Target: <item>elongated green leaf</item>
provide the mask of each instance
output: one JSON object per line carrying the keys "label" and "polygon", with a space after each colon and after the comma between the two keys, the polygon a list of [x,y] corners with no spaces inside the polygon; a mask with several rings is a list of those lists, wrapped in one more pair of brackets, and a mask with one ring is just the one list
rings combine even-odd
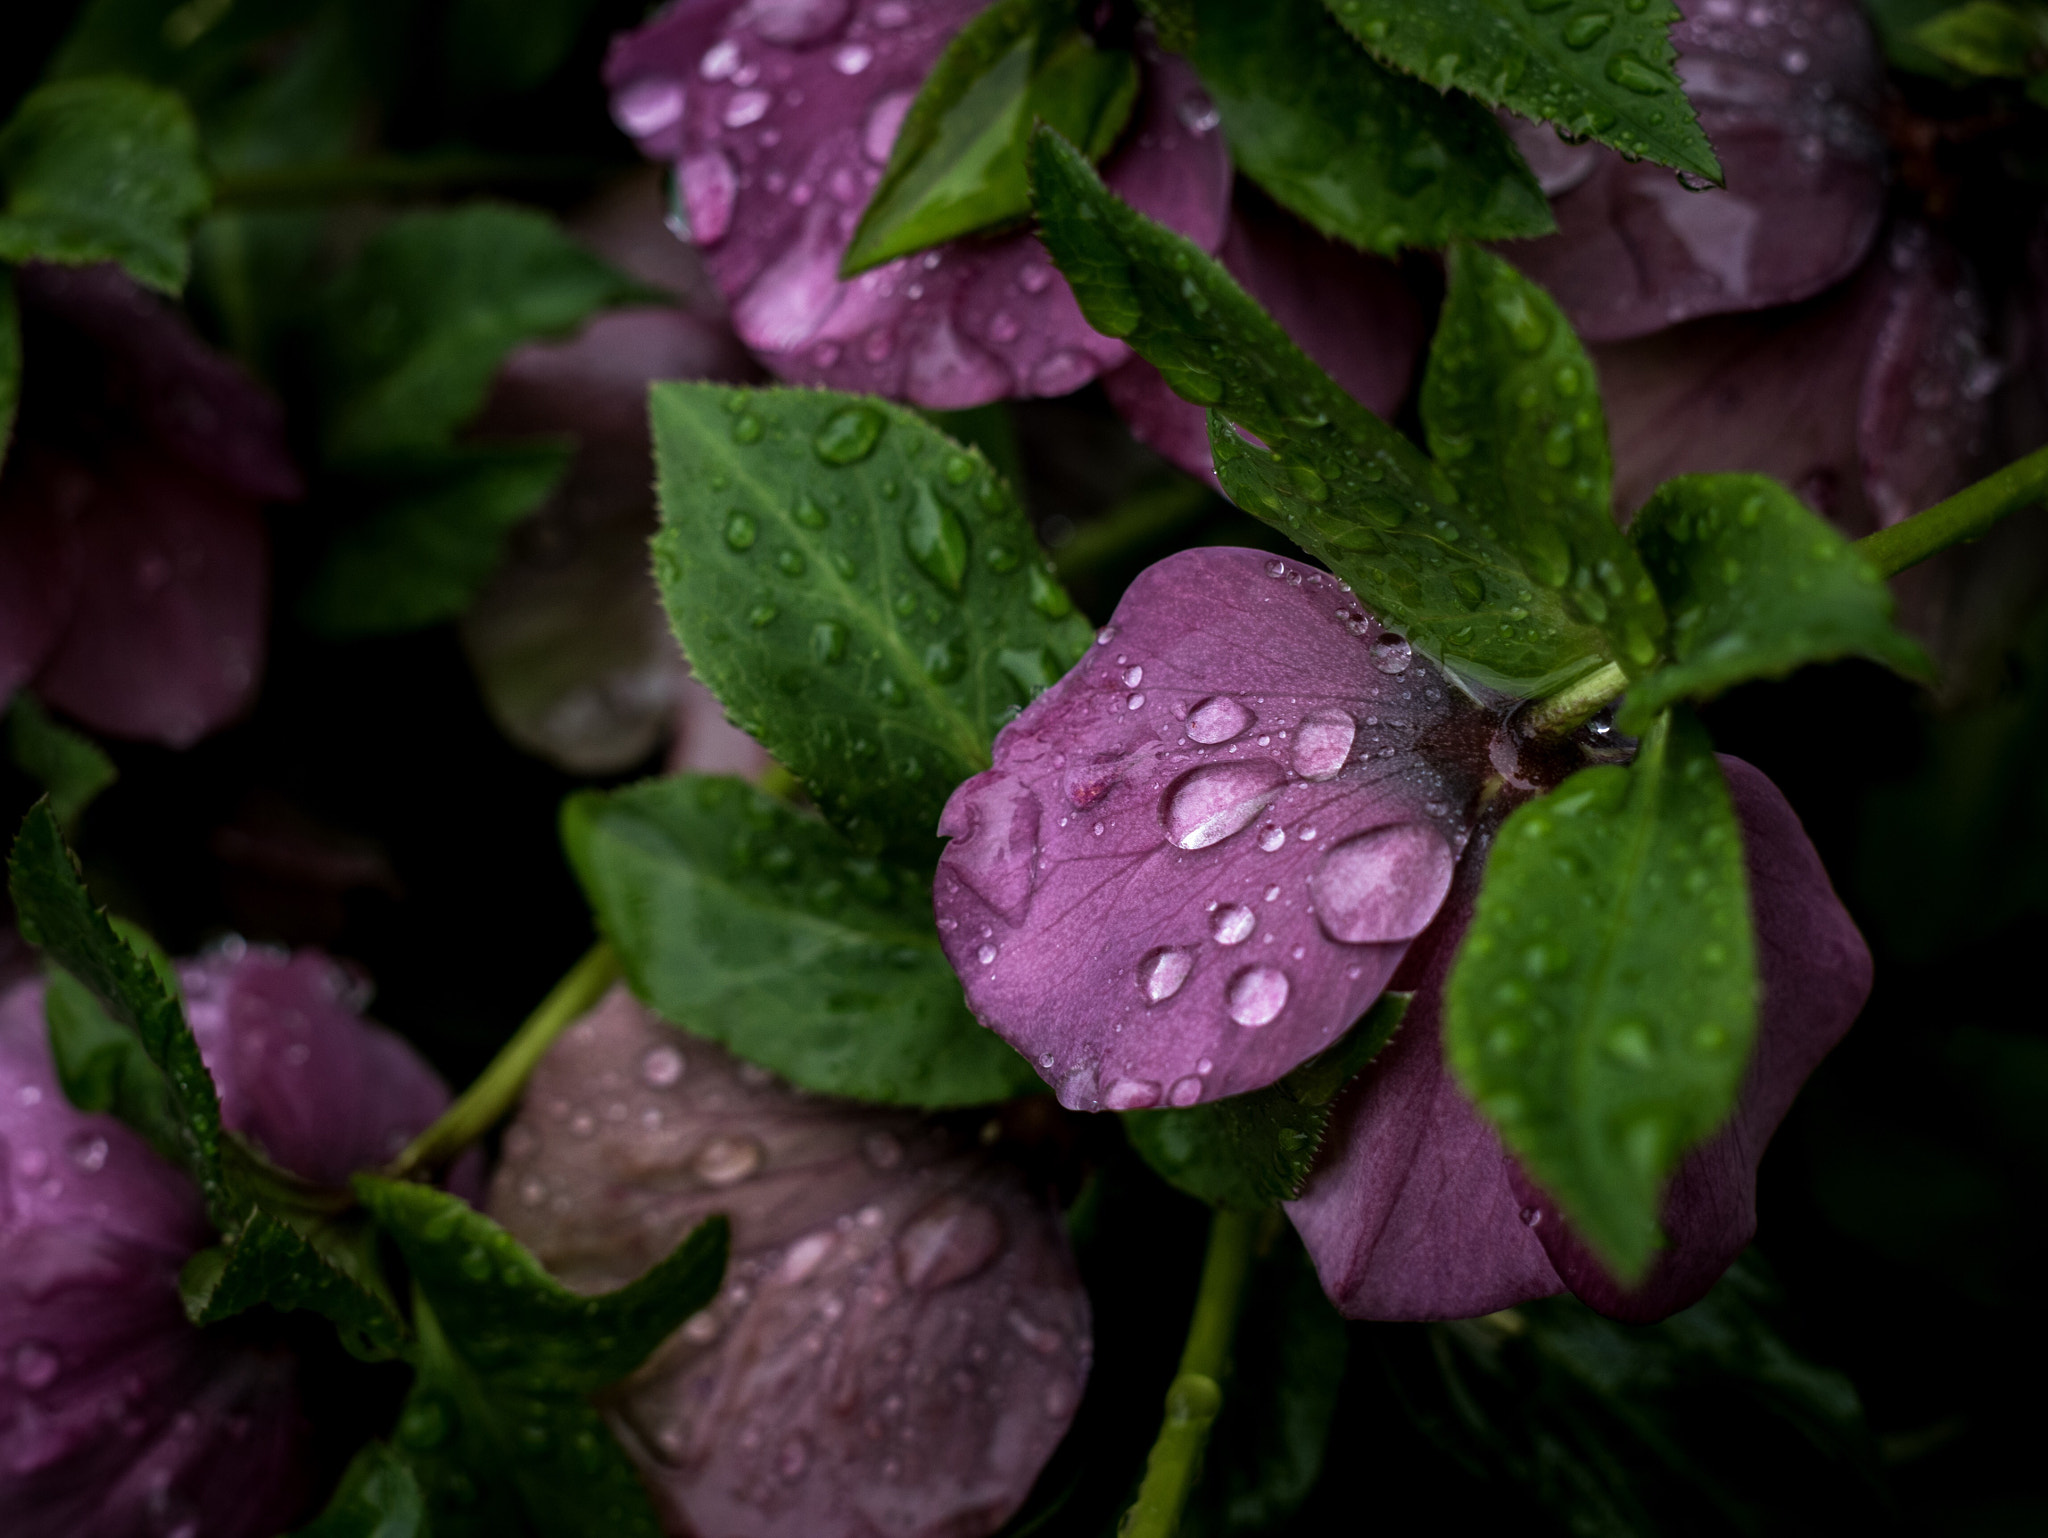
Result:
{"label": "elongated green leaf", "polygon": [[1091,633],[1049,571],[1012,492],[976,450],[964,449],[908,409],[818,390],[736,391],[707,384],[657,384],[651,404],[663,523],[654,545],[656,574],[671,621],[696,673],[718,696],[730,715],[800,777],[830,819],[865,848],[890,848],[927,868],[937,853],[936,820],[954,785],[987,766],[993,733],[1085,651]]}
{"label": "elongated green leaf", "polygon": [[1211,408],[1211,444],[1222,486],[1238,505],[1276,527],[1348,582],[1377,617],[1404,632],[1416,648],[1482,683],[1533,697],[1609,660],[1602,632],[1565,607],[1560,593],[1537,582],[1502,539],[1492,514],[1461,504],[1451,480],[1405,437],[1354,401],[1305,356],[1212,258],[1114,198],[1071,147],[1045,131],[1034,140],[1034,182],[1042,234],[1093,326],[1130,342],[1183,398]]}
{"label": "elongated green leaf", "polygon": [[90,991],[66,970],[54,966],[48,969],[44,1006],[54,1066],[67,1100],[80,1111],[110,1114],[141,1134],[160,1155],[175,1162],[181,1155],[180,1131],[163,1075],[148,1056],[137,1033],[111,1018]]}
{"label": "elongated green leaf", "polygon": [[1747,679],[1780,677],[1804,664],[1852,655],[1864,655],[1916,678],[1931,675],[1931,665],[1919,646],[1893,627],[1891,593],[1853,545],[1780,484],[1762,475],[1683,476],[1661,486],[1638,516],[1630,532],[1673,617],[1672,662],[1631,686],[1622,720],[1633,731],[1677,699],[1704,699]]}
{"label": "elongated green leaf", "polygon": [[281,1311],[306,1310],[321,1314],[340,1327],[345,1342],[359,1355],[373,1360],[399,1355],[410,1337],[375,1263],[374,1236],[358,1212],[353,1217],[326,1221],[301,1219],[302,1229],[269,1212],[257,1210],[228,1243],[198,1252],[186,1265],[179,1280],[187,1313],[195,1324],[211,1325],[263,1304]]}
{"label": "elongated green leaf", "polygon": [[736,780],[683,775],[609,793],[581,792],[563,808],[564,842],[598,919],[636,993],[660,1014],[807,1089],[861,1099],[935,1107],[995,1101],[1043,1087],[1025,1060],[973,1019],[932,927],[929,877],[859,854],[832,830]]}
{"label": "elongated green leaf", "polygon": [[1646,1269],[1656,1244],[1662,1185],[1684,1152],[1718,1128],[1733,1107],[1755,1032],[1757,981],[1741,839],[1727,789],[1704,731],[1682,711],[1652,728],[1634,765],[1589,767],[1508,817],[1491,853],[1474,918],[1446,991],[1446,1048],[1453,1070],[1482,1112],[1618,1276],[1632,1282]]}
{"label": "elongated green leaf", "polygon": [[962,27],[930,73],[905,116],[887,164],[841,262],[844,277],[953,238],[1020,219],[1031,211],[1026,161],[1033,120],[1049,124],[1085,149],[1091,161],[1107,153],[1129,119],[1138,90],[1138,67],[1128,51],[1101,47],[1078,24],[1071,0],[999,0]]}
{"label": "elongated green leaf", "polygon": [[2048,14],[2035,8],[2031,12],[1993,0],[1972,0],[1920,24],[1911,33],[1912,40],[1943,63],[1972,76],[2022,78],[2039,71],[2048,52]]}
{"label": "elongated green leaf", "polygon": [[1300,1194],[1328,1126],[1338,1092],[1387,1044],[1405,1012],[1410,994],[1384,994],[1344,1039],[1268,1088],[1194,1107],[1123,1113],[1126,1135],[1149,1164],[1171,1184],[1217,1206],[1248,1211],[1271,1209]]}
{"label": "elongated green leaf", "polygon": [[413,457],[368,482],[374,510],[339,530],[302,601],[302,616],[316,631],[335,637],[401,632],[453,618],[465,611],[497,567],[510,529],[545,501],[568,471],[574,449],[559,442],[536,440],[507,445],[467,445]]}
{"label": "elongated green leaf", "polygon": [[375,237],[327,295],[321,332],[327,371],[326,449],[332,459],[355,462],[440,447],[481,405],[493,374],[507,351],[523,341],[567,333],[601,307],[656,297],[570,240],[553,221],[534,211],[479,203],[401,217]]}
{"label": "elongated green leaf", "polygon": [[105,77],[59,81],[32,92],[0,132],[0,260],[78,264],[117,261],[140,283],[170,294],[181,290],[189,273],[191,232],[210,199],[209,183],[200,165],[198,135],[191,114],[178,95],[133,80]]}
{"label": "elongated green leaf", "polygon": [[1317,0],[1277,0],[1252,8],[1227,0],[1201,0],[1194,61],[1222,113],[1224,130],[1237,165],[1276,199],[1328,235],[1385,255],[1404,247],[1440,247],[1457,237],[1498,239],[1545,234],[1556,227],[1539,185],[1491,113],[1462,93],[1443,94],[1362,54]]}
{"label": "elongated green leaf", "polygon": [[1600,628],[1623,666],[1638,673],[1656,660],[1667,622],[1656,588],[1612,514],[1612,469],[1606,422],[1592,365],[1555,301],[1504,261],[1463,244],[1451,254],[1449,289],[1422,389],[1421,412],[1432,452],[1468,506],[1488,515],[1501,540],[1542,586],[1559,591],[1576,616]]}
{"label": "elongated green leaf", "polygon": [[298,1538],[427,1538],[425,1501],[413,1469],[388,1444],[370,1443],[354,1458],[322,1514],[298,1533]]}
{"label": "elongated green leaf", "polygon": [[1646,158],[1719,183],[1723,174],[1677,78],[1669,29],[1682,15],[1669,0],[1485,0],[1325,0],[1333,14],[1373,55],[1442,89],[1459,88],[1487,103],[1553,123],[1574,137],[1592,137],[1633,157]]}
{"label": "elongated green leaf", "polygon": [[6,710],[10,753],[16,766],[44,787],[49,794],[52,811],[62,828],[71,828],[95,798],[118,778],[118,771],[104,752],[90,739],[55,722],[31,696],[20,693]]}
{"label": "elongated green leaf", "polygon": [[661,1530],[634,1469],[587,1397],[632,1371],[680,1325],[717,1295],[729,1245],[726,1219],[714,1216],[694,1230],[670,1256],[626,1288],[596,1297],[579,1297],[551,1278],[528,1251],[488,1218],[446,1193],[413,1184],[358,1177],[361,1199],[400,1248],[415,1279],[416,1382],[398,1425],[395,1447],[422,1487],[434,1538],[531,1533],[544,1538],[599,1533],[627,1538],[658,1538]]}

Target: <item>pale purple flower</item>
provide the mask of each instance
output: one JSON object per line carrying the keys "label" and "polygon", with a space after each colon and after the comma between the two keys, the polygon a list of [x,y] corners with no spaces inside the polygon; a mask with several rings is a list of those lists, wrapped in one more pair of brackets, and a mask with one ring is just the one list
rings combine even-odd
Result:
{"label": "pale purple flower", "polygon": [[184,747],[241,714],[255,697],[262,669],[270,574],[261,503],[298,496],[301,483],[284,445],[281,410],[240,368],[208,348],[175,310],[110,266],[66,268],[29,264],[16,271],[24,347],[23,400],[0,486],[0,699],[23,687],[95,731]]}
{"label": "pale purple flower", "polygon": [[660,1260],[699,1221],[721,1211],[732,1219],[732,1256],[723,1293],[600,1402],[654,1494],[667,1531],[692,1538],[980,1538],[995,1531],[1018,1506],[1071,1423],[1092,1356],[1089,1312],[1056,1211],[1014,1167],[918,1116],[805,1095],[654,1018],[621,987],[559,1041],[535,1072],[492,1185],[487,1209],[569,1286],[590,1294],[623,1285]]}

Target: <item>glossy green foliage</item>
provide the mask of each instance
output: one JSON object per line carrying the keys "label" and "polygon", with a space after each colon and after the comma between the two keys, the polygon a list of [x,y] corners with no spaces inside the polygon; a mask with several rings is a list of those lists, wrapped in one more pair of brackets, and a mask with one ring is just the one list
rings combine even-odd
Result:
{"label": "glossy green foliage", "polygon": [[370,1443],[356,1455],[321,1515],[298,1533],[298,1538],[428,1538],[425,1502],[417,1477],[408,1463],[384,1443]]}
{"label": "glossy green foliage", "polygon": [[1608,661],[1606,638],[1531,574],[1496,528],[1496,514],[1461,503],[1452,481],[1403,435],[1359,405],[1309,360],[1214,259],[1113,197],[1071,147],[1047,131],[1034,144],[1034,180],[1043,237],[1096,329],[1129,341],[1183,398],[1211,409],[1210,434],[1218,474],[1232,501],[1278,529],[1352,585],[1365,605],[1422,651],[1483,684],[1534,697]]}
{"label": "glossy green foliage", "polygon": [[1728,791],[1703,730],[1683,711],[1653,728],[1633,765],[1588,767],[1509,816],[1495,842],[1473,920],[1446,990],[1446,1052],[1460,1083],[1537,1182],[1549,1191],[1614,1274],[1629,1282],[1641,1277],[1654,1254],[1663,1184],[1683,1154],[1718,1128],[1732,1110],[1756,1029],[1757,979],[1741,839]]}
{"label": "glossy green foliage", "polygon": [[1326,0],[1332,13],[1373,55],[1442,89],[1457,87],[1484,102],[1554,124],[1574,137],[1592,137],[1634,158],[1646,158],[1718,183],[1722,172],[1680,84],[1669,29],[1681,12],[1668,0],[1427,0]]}
{"label": "glossy green foliage", "polygon": [[994,732],[1070,666],[1089,645],[1090,629],[1050,573],[1012,490],[974,449],[963,448],[913,412],[878,401],[815,390],[739,390],[703,384],[663,383],[650,396],[663,525],[654,542],[656,576],[674,629],[695,670],[735,720],[802,779],[827,816],[864,849],[889,849],[925,869],[937,856],[936,821],[953,786],[987,766]]}
{"label": "glossy green foliage", "polygon": [[25,98],[0,133],[0,260],[80,264],[115,261],[140,283],[170,294],[181,291],[190,270],[190,233],[210,201],[210,186],[201,165],[197,130],[187,106],[173,93],[125,78],[102,77],[60,81],[42,86]]}
{"label": "glossy green foliage", "polygon": [[1072,0],[998,0],[961,28],[932,69],[903,120],[884,170],[841,262],[843,277],[960,236],[1019,220],[1031,211],[1026,160],[1033,122],[1046,122],[1100,160],[1128,123],[1138,90],[1138,68],[1129,51],[1101,47],[1078,25]]}
{"label": "glossy green foliage", "polygon": [[708,1218],[659,1264],[623,1289],[590,1298],[573,1293],[549,1276],[528,1251],[490,1219],[448,1194],[422,1186],[363,1177],[356,1184],[363,1201],[402,1253],[414,1279],[415,1384],[397,1425],[395,1447],[420,1484],[435,1538],[530,1533],[542,1538],[600,1533],[626,1538],[658,1538],[661,1530],[632,1466],[588,1396],[629,1374],[685,1320],[713,1300],[723,1276],[730,1234],[724,1217]]}
{"label": "glossy green foliage", "polygon": [[66,1099],[80,1111],[110,1114],[143,1136],[161,1156],[175,1161],[179,1157],[180,1135],[164,1078],[145,1051],[136,1032],[112,1019],[82,983],[59,966],[48,969],[44,1005],[54,1066]]}
{"label": "glossy green foliage", "polygon": [[1634,674],[1656,661],[1667,621],[1656,589],[1612,513],[1612,470],[1607,428],[1594,369],[1568,322],[1551,297],[1497,256],[1462,244],[1451,253],[1448,291],[1421,393],[1421,413],[1430,448],[1468,507],[1484,515],[1488,529],[1541,587],[1558,593],[1574,617],[1601,630],[1615,658]]}
{"label": "glossy green foliage", "polygon": [[1236,165],[1280,202],[1328,235],[1385,255],[1404,247],[1439,247],[1458,237],[1498,239],[1545,234],[1556,227],[1544,195],[1493,115],[1461,92],[1444,93],[1377,64],[1353,43],[1316,0],[1279,0],[1252,8],[1229,0],[1201,0],[1193,59],[1219,108]]}
{"label": "glossy green foliage", "polygon": [[860,1099],[926,1106],[973,1105],[1042,1088],[1026,1061],[972,1018],[933,928],[929,877],[859,853],[831,829],[736,780],[682,775],[609,793],[579,792],[563,809],[564,842],[602,928],[635,991],[654,1011],[809,1090]]}
{"label": "glossy green foliage", "polygon": [[1410,995],[1384,994],[1342,1040],[1267,1088],[1193,1107],[1123,1113],[1125,1133],[1143,1158],[1169,1183],[1213,1205],[1249,1212],[1273,1208],[1301,1193],[1343,1087],[1385,1047],[1405,1012]]}
{"label": "glossy green foliage", "polygon": [[71,829],[94,799],[118,778],[118,771],[104,752],[90,739],[54,721],[32,697],[20,693],[5,712],[9,753],[15,765],[48,791],[52,812],[63,829]]}
{"label": "glossy green foliage", "polygon": [[568,333],[600,308],[654,297],[571,240],[553,221],[536,212],[490,203],[403,215],[379,233],[325,296],[321,332],[327,386],[325,446],[331,460],[360,463],[440,447],[477,411],[504,355],[521,342]]}
{"label": "glossy green foliage", "polygon": [[404,1349],[410,1335],[375,1261],[375,1236],[360,1214],[345,1216],[296,1215],[296,1225],[260,1209],[252,1214],[229,1243],[197,1252],[181,1272],[180,1288],[188,1316],[198,1325],[213,1324],[259,1306],[319,1313],[335,1323],[349,1348],[368,1360],[396,1356]]}
{"label": "glossy green foliage", "polygon": [[568,470],[574,450],[561,442],[533,440],[514,444],[457,446],[414,457],[381,475],[361,478],[369,515],[340,528],[302,601],[301,616],[317,631],[335,637],[399,632],[453,618],[465,611],[497,567],[509,531],[552,493]]}
{"label": "glossy green foliage", "polygon": [[1914,677],[1930,677],[1931,665],[1919,646],[1892,626],[1892,594],[1851,543],[1777,482],[1765,476],[1725,474],[1680,477],[1662,485],[1638,515],[1630,531],[1672,617],[1671,661],[1631,687],[1621,723],[1635,731],[1679,698],[1705,699],[1747,679],[1781,677],[1801,665],[1852,655],[1864,655]]}

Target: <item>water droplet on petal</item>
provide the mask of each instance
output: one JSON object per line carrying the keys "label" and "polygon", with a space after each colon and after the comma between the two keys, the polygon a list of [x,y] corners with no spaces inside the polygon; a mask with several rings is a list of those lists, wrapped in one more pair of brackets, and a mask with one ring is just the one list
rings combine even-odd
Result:
{"label": "water droplet on petal", "polygon": [[1204,700],[1194,707],[1187,720],[1186,731],[1190,740],[1206,745],[1222,743],[1242,733],[1254,720],[1252,713],[1237,700],[1220,694]]}
{"label": "water droplet on petal", "polygon": [[1342,710],[1332,708],[1317,711],[1304,718],[1296,730],[1293,760],[1294,770],[1304,778],[1313,781],[1329,780],[1338,774],[1348,759],[1356,735],[1356,723],[1350,715]]}
{"label": "water droplet on petal", "polygon": [[717,1187],[733,1185],[748,1178],[761,1168],[766,1153],[758,1140],[740,1135],[715,1137],[699,1150],[692,1162],[693,1172],[707,1184]]}
{"label": "water droplet on petal", "polygon": [[1168,1103],[1175,1107],[1185,1107],[1196,1103],[1200,1098],[1203,1086],[1200,1077],[1193,1075],[1188,1075],[1176,1080],[1168,1091]]}
{"label": "water droplet on petal", "polygon": [[640,1076],[644,1083],[653,1088],[670,1088],[682,1078],[686,1065],[683,1056],[675,1047],[663,1045],[650,1049],[641,1059]]}
{"label": "water droplet on petal", "polygon": [[1286,1003],[1290,985],[1285,973],[1274,967],[1258,966],[1245,969],[1232,978],[1226,994],[1227,1011],[1232,1021],[1249,1028],[1263,1027],[1277,1017]]}
{"label": "water droplet on petal", "polygon": [[897,1239],[895,1250],[899,1273],[908,1286],[928,1293],[973,1276],[990,1263],[1001,1249],[1004,1237],[1000,1220],[989,1207],[957,1194],[943,1195],[910,1219]]}
{"label": "water droplet on petal", "polygon": [[1208,764],[1190,771],[1168,788],[1163,807],[1163,819],[1169,840],[1184,851],[1205,848],[1225,840],[1251,823],[1277,799],[1285,781],[1282,769],[1268,760]]}
{"label": "water droplet on petal", "polygon": [[836,50],[831,59],[833,69],[842,75],[850,77],[862,73],[873,60],[873,52],[868,46],[850,42]]}
{"label": "water droplet on petal", "polygon": [[1193,952],[1175,947],[1161,947],[1148,952],[1139,964],[1136,975],[1137,985],[1149,1003],[1156,1004],[1175,996],[1192,970],[1195,958]]}
{"label": "water droplet on petal", "polygon": [[1400,636],[1384,633],[1371,644],[1371,662],[1379,671],[1391,675],[1398,675],[1406,671],[1412,659],[1412,649],[1409,643]]}
{"label": "water droplet on petal", "polygon": [[1283,846],[1286,840],[1285,830],[1277,824],[1272,824],[1261,830],[1258,840],[1259,849],[1266,852],[1275,852]]}
{"label": "water droplet on petal", "polygon": [[1211,931],[1218,944],[1232,946],[1242,943],[1250,937],[1256,926],[1256,917],[1250,908],[1241,904],[1230,904],[1218,908],[1211,917]]}
{"label": "water droplet on petal", "polygon": [[1309,881],[1319,924],[1330,938],[1347,944],[1386,943],[1411,939],[1429,925],[1449,889],[1455,861],[1448,844],[1434,828],[1413,822],[1382,827],[1339,842],[1326,851]]}

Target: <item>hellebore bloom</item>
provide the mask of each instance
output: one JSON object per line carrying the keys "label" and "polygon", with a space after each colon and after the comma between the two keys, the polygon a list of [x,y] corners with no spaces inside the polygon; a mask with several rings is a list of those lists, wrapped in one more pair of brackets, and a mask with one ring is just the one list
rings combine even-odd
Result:
{"label": "hellebore bloom", "polygon": [[0,486],[0,700],[24,687],[95,731],[185,747],[244,712],[259,688],[268,601],[268,557],[261,503],[300,495],[300,479],[286,451],[280,408],[233,363],[209,349],[177,312],[111,266],[68,268],[29,264],[16,270],[24,353],[23,400]]}
{"label": "hellebore bloom", "polygon": [[707,1538],[982,1538],[1016,1510],[1073,1419],[1092,1354],[1088,1307],[1055,1210],[1011,1167],[912,1115],[807,1096],[660,1022],[620,987],[558,1042],[533,1075],[486,1208],[568,1286],[590,1293],[622,1285],[654,1265],[701,1219],[721,1211],[732,1219],[732,1258],[723,1294],[601,1401],[656,1498],[667,1531]]}
{"label": "hellebore bloom", "polygon": [[[78,1112],[66,1101],[52,1067],[40,980],[29,980],[0,997],[0,1367],[0,1502],[10,1538],[145,1538],[198,1531],[221,1538],[268,1538],[300,1517],[308,1491],[308,1439],[291,1355],[245,1321],[199,1330],[185,1318],[176,1281],[192,1253],[216,1241],[195,1187],[114,1117]],[[384,1161],[443,1109],[448,1097],[434,1072],[400,1039],[360,1017],[361,986],[337,964],[312,951],[290,956],[233,945],[180,967],[190,1022],[220,1093],[224,1121],[288,1170],[328,1186]]]}
{"label": "hellebore bloom", "polygon": [[[735,329],[764,365],[786,380],[896,398],[933,409],[961,409],[1008,397],[1064,395],[1130,358],[1128,347],[1091,329],[1041,244],[1026,232],[972,237],[899,258],[843,282],[838,267],[917,90],[953,35],[984,6],[980,0],[685,0],[614,44],[604,67],[615,119],[649,158],[675,163],[683,223],[729,303]],[[1213,252],[1224,237],[1232,170],[1213,112],[1187,64],[1142,43],[1143,87],[1130,126],[1101,169],[1109,185],[1135,206]]]}
{"label": "hellebore bloom", "polygon": [[[1784,801],[1747,765],[1730,768],[1748,845],[1766,999],[1748,1092],[1732,1126],[1690,1158],[1670,1189],[1665,1224],[1675,1246],[1639,1293],[1623,1296],[1526,1184],[1450,1077],[1436,1036],[1436,997],[1463,929],[1493,822],[1529,788],[1500,721],[1361,609],[1347,587],[1316,570],[1247,550],[1196,549],[1141,573],[1088,657],[998,735],[993,768],[959,786],[944,812],[935,904],[941,938],[977,1016],[1033,1061],[1070,1109],[1178,1107],[1264,1087],[1336,1040],[1397,977],[1419,990],[1402,1031],[1351,1097],[1295,1217],[1334,1301],[1354,1316],[1424,1318],[1484,1312],[1569,1285],[1596,1306],[1626,1315],[1666,1312],[1701,1294],[1751,1234],[1756,1160],[1797,1086],[1854,1017],[1868,988],[1868,956]],[[1507,781],[1489,806],[1481,793],[1490,777]]]}

